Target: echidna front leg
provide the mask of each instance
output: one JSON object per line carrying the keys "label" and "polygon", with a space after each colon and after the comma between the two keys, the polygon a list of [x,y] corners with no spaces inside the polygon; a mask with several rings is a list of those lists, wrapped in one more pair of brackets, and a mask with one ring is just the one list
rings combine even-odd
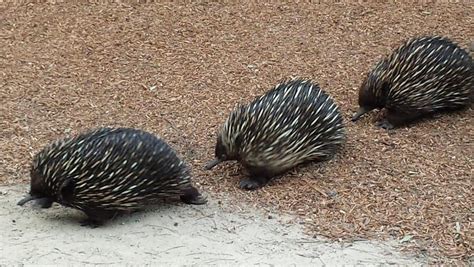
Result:
{"label": "echidna front leg", "polygon": [[103,225],[106,221],[110,220],[117,216],[121,212],[117,211],[110,211],[99,209],[87,209],[89,210],[84,210],[84,212],[88,217],[87,219],[80,222],[81,226],[85,226],[93,228],[96,228]]}
{"label": "echidna front leg", "polygon": [[269,179],[265,177],[261,176],[253,176],[246,178],[242,178],[239,183],[239,187],[242,189],[250,190],[254,190],[262,187],[267,183]]}
{"label": "echidna front leg", "polygon": [[44,197],[46,198],[42,198],[36,199],[36,204],[40,206],[41,208],[46,209],[51,207],[53,203],[54,202],[52,198]]}
{"label": "echidna front leg", "polygon": [[85,227],[96,228],[103,225],[104,223],[104,221],[101,221],[90,218],[88,218],[86,219],[81,221],[80,224],[81,226]]}
{"label": "echidna front leg", "polygon": [[182,191],[182,193],[180,197],[181,201],[182,201],[187,204],[200,205],[205,204],[207,203],[207,199],[198,191],[198,189],[192,186],[190,186],[190,187]]}
{"label": "echidna front leg", "polygon": [[376,123],[376,126],[380,127],[384,129],[389,130],[405,125],[418,119],[423,116],[423,113],[415,111],[410,112],[410,111],[387,110],[387,112],[384,119],[381,120]]}
{"label": "echidna front leg", "polygon": [[380,120],[375,123],[376,126],[386,130],[390,130],[395,128],[395,126],[389,122],[386,118]]}
{"label": "echidna front leg", "polygon": [[250,190],[254,190],[263,187],[274,175],[274,173],[267,168],[265,167],[257,167],[245,165],[245,166],[251,175],[247,178],[243,178],[240,180],[239,187],[242,189]]}

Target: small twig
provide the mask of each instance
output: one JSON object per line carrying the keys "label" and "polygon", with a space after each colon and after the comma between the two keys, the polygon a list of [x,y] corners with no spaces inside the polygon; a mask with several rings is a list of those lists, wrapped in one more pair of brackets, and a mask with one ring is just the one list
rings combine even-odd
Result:
{"label": "small twig", "polygon": [[197,212],[201,213],[202,217],[201,217],[196,220],[205,219],[203,218],[208,218],[212,221],[214,225],[214,229],[217,229],[217,225],[213,217],[214,213],[213,215],[212,213],[207,215],[202,212],[202,211],[197,209],[193,207]]}
{"label": "small twig", "polygon": [[307,181],[306,180],[307,185],[315,190],[326,198],[329,196],[325,193],[325,192],[318,188],[319,187],[314,186]]}
{"label": "small twig", "polygon": [[146,85],[142,83],[137,83],[145,89],[145,90],[149,90],[149,89]]}
{"label": "small twig", "polygon": [[237,261],[234,259],[230,259],[218,258],[220,259],[215,259],[206,261],[204,262],[208,264],[211,263],[218,261],[225,261],[223,260],[228,261],[235,261],[233,262]]}

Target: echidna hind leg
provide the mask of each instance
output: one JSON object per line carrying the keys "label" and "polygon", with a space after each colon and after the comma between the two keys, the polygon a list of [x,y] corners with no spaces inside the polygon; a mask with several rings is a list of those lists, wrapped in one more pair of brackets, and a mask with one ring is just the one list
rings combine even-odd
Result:
{"label": "echidna hind leg", "polygon": [[198,191],[198,189],[192,186],[187,189],[183,190],[181,195],[180,197],[181,201],[187,204],[198,205],[202,205],[207,203],[207,199]]}

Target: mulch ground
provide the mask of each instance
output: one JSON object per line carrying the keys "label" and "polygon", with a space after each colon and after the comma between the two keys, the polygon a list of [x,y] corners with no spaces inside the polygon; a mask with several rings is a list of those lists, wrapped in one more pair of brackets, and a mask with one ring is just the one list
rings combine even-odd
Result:
{"label": "mulch ground", "polygon": [[[394,4],[365,3],[361,4],[243,4],[182,4],[170,3],[128,4],[108,2],[108,4],[49,3],[33,4],[0,4],[0,148],[0,181],[5,184],[27,183],[28,165],[33,154],[53,139],[97,126],[126,126],[139,128],[164,136],[192,166],[196,181],[204,191],[231,195],[261,207],[270,207],[301,215],[309,232],[334,239],[397,238],[408,248],[415,248],[442,261],[468,261],[474,250],[473,194],[474,109],[447,115],[389,132],[373,127],[374,112],[355,124],[348,120],[357,107],[357,90],[364,75],[375,62],[405,39],[419,34],[439,34],[449,36],[466,48],[474,38],[474,7],[473,3],[433,4],[398,3]],[[211,171],[203,171],[202,165],[212,158],[216,131],[236,103],[249,101],[269,89],[280,80],[292,76],[309,77],[318,82],[339,104],[346,119],[348,141],[343,151],[332,161],[298,168],[259,191],[246,193],[236,187],[243,174],[237,163],[225,163]]]}

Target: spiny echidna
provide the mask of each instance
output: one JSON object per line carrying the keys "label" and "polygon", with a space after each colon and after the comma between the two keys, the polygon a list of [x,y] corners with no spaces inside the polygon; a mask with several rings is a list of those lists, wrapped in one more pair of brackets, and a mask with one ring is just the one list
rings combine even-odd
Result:
{"label": "spiny echidna", "polygon": [[179,196],[183,202],[190,204],[206,204],[206,200],[191,183],[190,170],[167,143],[158,137],[144,131],[130,128],[99,128],[91,130],[70,138],[59,139],[47,146],[34,157],[30,172],[31,178],[30,195],[20,201],[17,205],[22,205],[31,200],[35,200],[44,208],[50,208],[53,202],[83,211],[89,218],[81,224],[95,227],[118,214],[131,212],[140,209],[158,199]]}
{"label": "spiny echidna", "polygon": [[351,121],[356,121],[364,114],[376,108],[380,109],[385,108],[387,112],[385,118],[376,123],[380,127],[389,129],[409,123],[425,116],[436,112],[457,110],[466,107],[470,102],[474,84],[474,72],[473,61],[470,55],[456,44],[447,38],[438,36],[424,36],[410,39],[403,44],[389,56],[382,60],[368,73],[359,90],[359,109]]}
{"label": "spiny echidna", "polygon": [[328,160],[333,157],[337,149],[345,140],[345,134],[343,120],[338,107],[328,95],[315,83],[307,79],[298,78],[281,82],[265,94],[255,99],[249,105],[239,105],[229,116],[218,134],[215,150],[215,159],[206,164],[206,169],[211,169],[222,161],[237,160],[249,171],[250,177],[240,180],[240,188],[249,190],[258,188],[264,185],[272,178],[300,164],[311,161],[319,161]]}

